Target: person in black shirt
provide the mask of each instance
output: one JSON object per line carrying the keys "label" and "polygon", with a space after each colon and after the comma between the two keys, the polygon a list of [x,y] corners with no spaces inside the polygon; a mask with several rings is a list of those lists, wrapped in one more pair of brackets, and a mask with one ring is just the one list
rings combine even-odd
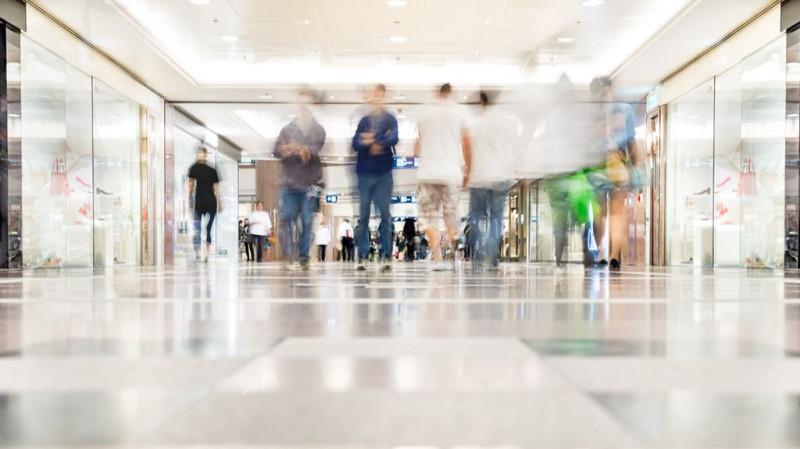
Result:
{"label": "person in black shirt", "polygon": [[194,247],[196,260],[200,261],[202,222],[203,216],[208,215],[206,229],[206,252],[203,260],[207,262],[212,239],[212,229],[216,214],[221,213],[223,209],[219,193],[219,186],[220,178],[216,169],[207,164],[208,152],[206,148],[201,148],[197,156],[197,161],[190,169],[188,173],[188,187],[189,203],[192,207],[194,214]]}

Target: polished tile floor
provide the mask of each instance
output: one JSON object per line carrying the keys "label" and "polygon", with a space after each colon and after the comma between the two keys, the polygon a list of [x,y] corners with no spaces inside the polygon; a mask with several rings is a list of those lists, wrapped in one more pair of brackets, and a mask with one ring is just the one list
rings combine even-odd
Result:
{"label": "polished tile floor", "polygon": [[176,269],[120,269],[112,272],[46,271],[4,274],[0,279],[0,447],[278,447],[437,448],[462,447],[603,448],[800,448],[800,278],[796,274],[740,270],[632,269],[617,273],[540,265],[505,265],[500,273],[475,272],[467,264],[454,273],[429,273],[425,265],[396,264],[391,274],[360,273],[336,263],[315,266],[308,272],[285,271],[273,264],[238,266],[212,264]]}

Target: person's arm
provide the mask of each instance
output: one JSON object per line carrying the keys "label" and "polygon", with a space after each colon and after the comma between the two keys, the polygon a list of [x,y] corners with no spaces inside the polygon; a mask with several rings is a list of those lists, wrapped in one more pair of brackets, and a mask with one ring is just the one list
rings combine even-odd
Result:
{"label": "person's arm", "polygon": [[266,223],[266,227],[268,236],[271,233],[272,229],[272,224],[271,219],[269,213],[266,213],[265,211]]}
{"label": "person's arm", "polygon": [[224,210],[221,194],[219,182],[215,182],[213,185],[213,189],[217,202],[217,213],[222,213]]}
{"label": "person's arm", "polygon": [[195,186],[195,179],[190,177],[189,179],[188,177],[188,194],[187,199],[188,197],[188,203],[191,208]]}
{"label": "person's arm", "polygon": [[464,170],[463,185],[465,188],[468,186],[472,168],[472,147],[471,138],[467,130],[465,128],[462,132],[462,150],[465,166]]}
{"label": "person's arm", "polygon": [[362,135],[366,127],[366,118],[362,118],[359,122],[358,126],[353,138],[352,147],[356,152],[369,151],[370,145],[365,143]]}
{"label": "person's arm", "polygon": [[380,145],[384,150],[395,146],[399,143],[399,139],[398,122],[394,116],[388,113],[387,123],[388,121],[387,128],[383,134],[376,139],[376,143]]}
{"label": "person's arm", "polygon": [[289,138],[286,131],[286,128],[281,130],[281,131],[276,141],[273,153],[275,157],[282,161],[287,159],[293,157],[297,156],[299,151],[296,145],[289,142]]}

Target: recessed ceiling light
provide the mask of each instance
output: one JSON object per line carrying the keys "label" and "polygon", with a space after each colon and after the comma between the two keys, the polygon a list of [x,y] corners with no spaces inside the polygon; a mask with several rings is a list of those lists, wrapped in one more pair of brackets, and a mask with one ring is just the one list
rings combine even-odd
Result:
{"label": "recessed ceiling light", "polygon": [[465,101],[468,100],[468,96],[466,94],[463,98]]}
{"label": "recessed ceiling light", "polygon": [[335,100],[335,96],[334,95],[330,95],[329,98],[329,100]]}
{"label": "recessed ceiling light", "polygon": [[403,94],[399,94],[392,97],[397,101],[402,101],[406,99],[406,96]]}
{"label": "recessed ceiling light", "polygon": [[408,38],[404,36],[400,35],[394,35],[396,36],[392,36],[388,39],[393,43],[404,43],[408,41]]}
{"label": "recessed ceiling light", "polygon": [[260,96],[258,97],[261,99],[268,100],[273,98],[271,94],[269,93],[267,93]]}
{"label": "recessed ceiling light", "polygon": [[211,0],[188,0],[189,2],[195,5],[209,5],[211,4]]}
{"label": "recessed ceiling light", "polygon": [[309,25],[311,23],[310,20],[306,19],[300,22],[300,24],[305,25]]}
{"label": "recessed ceiling light", "polygon": [[582,3],[583,6],[591,7],[603,5],[605,2],[605,0],[584,0]]}
{"label": "recessed ceiling light", "polygon": [[240,39],[239,38],[238,36],[234,36],[231,35],[227,36],[222,36],[220,39],[226,42],[231,43],[236,42]]}
{"label": "recessed ceiling light", "polygon": [[387,0],[387,5],[394,7],[403,7],[407,5],[408,1],[406,0]]}
{"label": "recessed ceiling light", "polygon": [[571,43],[575,41],[575,38],[573,37],[561,37],[556,40],[560,43]]}

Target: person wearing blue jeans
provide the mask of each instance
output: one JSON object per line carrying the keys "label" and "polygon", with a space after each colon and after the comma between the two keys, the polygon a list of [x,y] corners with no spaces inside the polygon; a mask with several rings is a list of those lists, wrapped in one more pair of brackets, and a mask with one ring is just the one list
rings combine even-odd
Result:
{"label": "person wearing blue jeans", "polygon": [[[499,263],[499,248],[503,227],[505,201],[510,190],[507,185],[499,185],[493,188],[470,188],[469,219],[473,234],[477,240],[475,246],[477,250],[472,259],[478,262],[486,262],[492,267],[497,267]],[[482,232],[481,223],[484,220],[488,221],[488,233]]]}
{"label": "person wearing blue jeans", "polygon": [[[273,155],[281,161],[283,186],[281,194],[279,217],[280,221],[279,236],[285,261],[290,265],[295,259],[303,270],[309,268],[313,216],[317,206],[323,182],[323,170],[320,154],[326,139],[326,131],[313,117],[310,106],[315,99],[311,91],[303,90],[298,94],[297,117],[282,129],[276,142]],[[299,235],[296,252],[294,240],[295,233]],[[300,229],[294,232],[299,219]]]}
{"label": "person wearing blue jeans", "polygon": [[357,154],[356,172],[358,177],[359,201],[359,218],[355,232],[358,254],[357,270],[362,271],[366,270],[365,261],[369,253],[369,223],[371,215],[371,205],[374,204],[381,220],[379,227],[380,258],[383,264],[380,270],[391,271],[392,241],[392,231],[393,227],[390,209],[393,181],[392,168],[393,170],[394,148],[399,141],[397,119],[384,108],[386,89],[385,85],[379,84],[374,87],[371,93],[369,102],[371,107],[370,113],[361,119],[354,136],[352,145]]}
{"label": "person wearing blue jeans", "polygon": [[[489,92],[480,92],[481,109],[472,124],[473,141],[471,170],[468,174],[468,183],[470,190],[469,218],[473,235],[477,236],[478,248],[484,248],[485,259],[481,261],[481,250],[477,251],[477,262],[488,262],[490,269],[497,269],[499,265],[499,249],[503,228],[505,204],[512,182],[515,161],[513,149],[517,142],[517,123],[505,114],[493,108]],[[488,220],[488,235],[482,235],[481,220]]]}

